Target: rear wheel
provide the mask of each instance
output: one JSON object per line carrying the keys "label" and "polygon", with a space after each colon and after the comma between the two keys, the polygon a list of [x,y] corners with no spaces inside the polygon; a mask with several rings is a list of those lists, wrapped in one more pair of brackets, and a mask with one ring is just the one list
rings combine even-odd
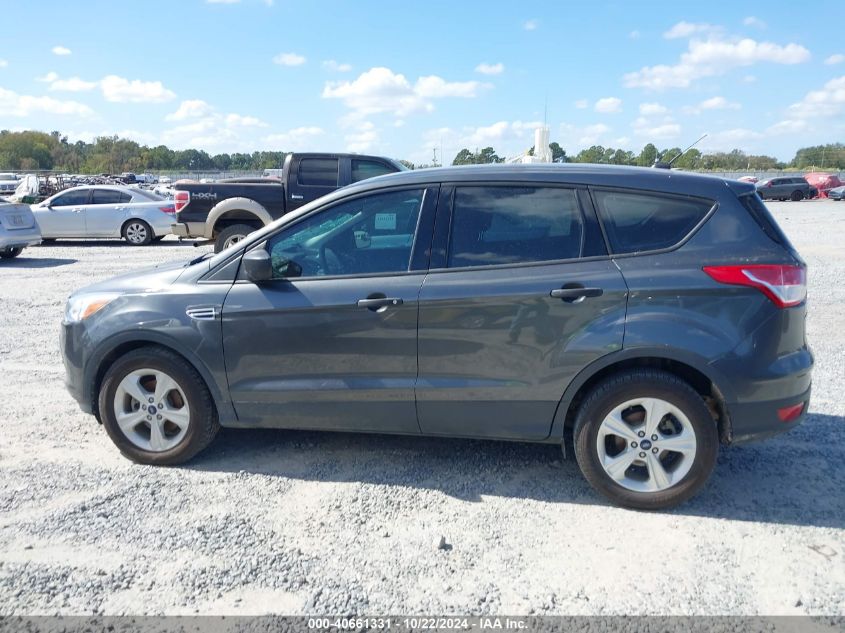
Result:
{"label": "rear wheel", "polygon": [[798,190],[794,190],[789,198],[793,201],[800,201],[804,199],[804,195],[802,191]]}
{"label": "rear wheel", "polygon": [[24,248],[18,247],[12,247],[0,250],[0,258],[7,259],[11,259],[16,257],[20,255]]}
{"label": "rear wheel", "polygon": [[125,223],[122,232],[123,237],[129,244],[138,246],[150,244],[154,236],[153,232],[150,226],[144,220],[133,219]]}
{"label": "rear wheel", "polygon": [[180,357],[162,348],[146,348],[129,352],[114,363],[105,374],[99,394],[98,404],[101,419],[109,436],[124,456],[137,463],[156,465],[173,465],[189,460],[211,443],[220,428],[212,399],[207,387],[195,369]]}
{"label": "rear wheel", "polygon": [[236,224],[226,228],[219,233],[215,241],[215,253],[219,252],[243,240],[252,232],[257,229],[253,227],[245,224]]}
{"label": "rear wheel", "polygon": [[599,384],[589,395],[580,407],[576,420],[574,434],[576,458],[585,477],[593,488],[615,503],[627,507],[646,510],[666,509],[686,501],[703,487],[714,467],[718,448],[718,434],[716,425],[700,395],[686,383],[672,374],[655,370],[635,370],[615,375]]}

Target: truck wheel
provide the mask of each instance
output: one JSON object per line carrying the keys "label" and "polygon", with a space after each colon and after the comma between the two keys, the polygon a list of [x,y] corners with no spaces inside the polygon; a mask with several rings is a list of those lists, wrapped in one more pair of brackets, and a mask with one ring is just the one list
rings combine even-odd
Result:
{"label": "truck wheel", "polygon": [[254,227],[244,224],[236,224],[228,227],[219,233],[215,242],[215,253],[218,253],[246,238],[250,233],[256,230]]}

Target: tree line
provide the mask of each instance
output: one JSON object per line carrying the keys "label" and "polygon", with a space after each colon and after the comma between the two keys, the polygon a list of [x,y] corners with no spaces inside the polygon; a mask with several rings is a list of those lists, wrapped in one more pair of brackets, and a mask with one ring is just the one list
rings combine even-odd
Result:
{"label": "tree line", "polygon": [[[652,166],[656,160],[668,161],[677,156],[672,166],[688,170],[721,171],[811,169],[845,170],[845,144],[838,143],[802,148],[797,151],[795,156],[790,162],[784,162],[770,156],[749,154],[740,149],[724,152],[704,153],[694,148],[681,155],[682,149],[678,147],[661,149],[651,143],[646,144],[638,155],[630,151],[597,145],[584,149],[574,156],[568,156],[556,141],[549,144],[554,162],[564,162],[643,166]],[[491,146],[473,152],[464,147],[454,158],[452,165],[484,164],[505,162]]]}
{"label": "tree line", "polygon": [[[74,173],[108,173],[156,171],[256,171],[282,167],[287,151],[257,151],[250,153],[222,153],[211,155],[205,151],[196,149],[174,150],[162,145],[152,147],[116,136],[97,137],[92,143],[81,141],[71,142],[57,130],[51,133],[32,131],[13,132],[4,129],[0,134],[0,170],[32,171],[37,170],[50,170]],[[798,149],[792,161],[782,162],[771,156],[747,154],[739,148],[728,152],[703,153],[694,148],[678,158],[673,165],[682,169],[716,171],[810,169],[845,170],[845,143],[835,143]],[[657,158],[668,160],[681,152],[680,147],[660,149],[652,143],[646,144],[639,154],[626,150],[594,145],[571,156],[556,141],[549,145],[554,162],[567,162],[651,166]],[[452,165],[500,163],[506,160],[497,154],[492,146],[473,151],[463,148],[454,158]],[[401,160],[409,168],[426,167]]]}

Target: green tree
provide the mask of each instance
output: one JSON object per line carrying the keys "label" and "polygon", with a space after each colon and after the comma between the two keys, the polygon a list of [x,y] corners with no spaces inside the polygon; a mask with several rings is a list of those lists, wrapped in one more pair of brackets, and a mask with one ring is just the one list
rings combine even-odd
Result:
{"label": "green tree", "polygon": [[475,164],[475,156],[469,149],[463,148],[465,149],[460,150],[452,162],[452,165],[466,165]]}
{"label": "green tree", "polygon": [[638,157],[637,156],[636,164],[640,166],[649,167],[653,165],[657,158],[658,153],[656,148],[652,143],[648,143],[642,150]]}

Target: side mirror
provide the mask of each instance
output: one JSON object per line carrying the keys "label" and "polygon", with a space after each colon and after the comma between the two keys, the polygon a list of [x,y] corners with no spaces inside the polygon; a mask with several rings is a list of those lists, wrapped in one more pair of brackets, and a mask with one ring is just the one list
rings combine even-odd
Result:
{"label": "side mirror", "polygon": [[273,279],[273,273],[270,254],[263,248],[258,248],[250,251],[245,254],[242,259],[242,267],[245,277],[250,281],[256,283]]}

